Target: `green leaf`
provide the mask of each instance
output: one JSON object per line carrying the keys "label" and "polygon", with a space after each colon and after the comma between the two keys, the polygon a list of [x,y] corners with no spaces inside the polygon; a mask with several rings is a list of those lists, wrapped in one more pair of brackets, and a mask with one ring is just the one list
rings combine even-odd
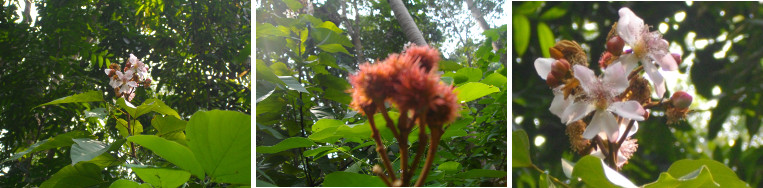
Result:
{"label": "green leaf", "polygon": [[322,185],[324,187],[385,187],[386,185],[379,177],[361,174],[339,171],[338,172],[334,172],[325,176],[324,181]]}
{"label": "green leaf", "polygon": [[695,170],[695,171],[684,176],[679,178],[675,178],[668,173],[661,173],[657,181],[643,186],[646,188],[671,187],[720,187],[713,179],[708,168],[704,165],[699,169]]}
{"label": "green leaf", "polygon": [[529,140],[528,136],[524,130],[512,131],[512,167],[528,167],[532,165],[532,162],[530,157],[529,144]]}
{"label": "green leaf", "polygon": [[[120,179],[115,181],[108,187],[111,188],[136,188],[143,187],[139,183],[124,179]],[[148,185],[146,186],[150,187],[152,186]]]}
{"label": "green leaf", "polygon": [[354,163],[349,167],[345,170],[345,172],[354,173],[358,173],[361,169],[362,163],[360,162],[356,162]]}
{"label": "green leaf", "polygon": [[329,21],[326,21],[321,24],[315,27],[321,28],[325,28],[335,32],[339,34],[343,33],[344,31],[337,27],[333,22]]}
{"label": "green leaf", "polygon": [[538,33],[538,38],[541,51],[542,52],[544,57],[548,58],[550,55],[549,48],[551,48],[555,43],[554,35],[548,25],[543,22],[540,22],[537,27]]}
{"label": "green leaf", "polygon": [[455,71],[460,69],[464,67],[463,66],[454,61],[444,60],[443,60],[439,62],[438,66],[441,71],[449,72],[450,71]]}
{"label": "green leaf", "polygon": [[530,2],[525,2],[520,5],[520,6],[513,8],[515,14],[522,14],[526,15],[530,14],[535,13],[537,9],[543,5],[543,2],[539,1],[528,1]]}
{"label": "green leaf", "polygon": [[530,23],[528,19],[523,15],[516,15],[512,17],[513,23],[513,41],[514,47],[519,57],[521,57],[525,53],[530,41]]}
{"label": "green leaf", "polygon": [[101,168],[94,164],[90,163],[78,163],[74,165],[68,165],[64,167],[54,174],[47,180],[40,185],[40,188],[52,188],[59,187],[63,188],[86,187],[95,186],[104,182],[101,175]]}
{"label": "green leaf", "polygon": [[309,150],[304,151],[303,154],[304,157],[312,157],[317,155],[320,153],[325,152],[331,150],[335,149],[334,148],[330,146],[325,146],[321,147]]}
{"label": "green leaf", "polygon": [[507,172],[505,171],[494,170],[482,169],[473,169],[466,172],[458,174],[458,176],[463,178],[466,179],[487,178],[500,178],[507,177]]}
{"label": "green leaf", "polygon": [[328,52],[333,53],[341,52],[347,54],[347,55],[351,55],[342,45],[338,44],[323,44],[325,45],[320,45],[317,47],[324,51]]}
{"label": "green leaf", "polygon": [[346,70],[346,69],[342,67],[337,65],[336,62],[337,61],[333,54],[327,53],[323,53],[323,52],[318,55],[319,64],[342,70]]}
{"label": "green leaf", "polygon": [[257,24],[256,27],[256,39],[262,37],[270,37],[274,36],[279,37],[288,37],[289,35],[288,33],[284,32],[276,27],[269,23],[265,23],[261,24]]}
{"label": "green leaf", "polygon": [[183,145],[187,145],[186,136],[184,132],[187,122],[179,119],[173,116],[165,116],[163,117],[159,116],[155,116],[151,123],[152,125],[157,131],[156,135],[169,140],[177,142]]}
{"label": "green leaf", "polygon": [[473,117],[469,116],[465,116],[460,118],[459,118],[446,129],[442,136],[442,139],[446,139],[454,137],[467,136],[467,132],[464,129],[470,124],[471,124],[474,119]]}
{"label": "green leaf", "polygon": [[294,77],[290,76],[278,76],[288,87],[288,89],[293,90],[299,91],[300,92],[309,93]]}
{"label": "green leaf", "polygon": [[669,168],[667,172],[674,177],[679,177],[684,176],[693,172],[705,165],[712,175],[712,179],[716,181],[721,187],[749,187],[746,183],[738,178],[735,172],[723,164],[714,160],[706,159],[690,160],[692,159],[685,159],[674,162]]}
{"label": "green leaf", "polygon": [[453,161],[448,161],[450,162],[446,162],[439,165],[437,169],[449,174],[451,173],[455,173],[459,171],[460,163]]}
{"label": "green leaf", "polygon": [[117,127],[116,127],[122,137],[125,138],[129,137],[129,136],[133,135],[137,135],[143,132],[143,127],[140,121],[135,120],[134,119],[130,125],[129,125],[132,130],[132,134],[131,135],[128,131],[128,124],[126,120],[122,119],[117,119]]}
{"label": "green leaf", "polygon": [[36,152],[55,148],[71,146],[75,142],[71,139],[80,138],[94,138],[94,136],[88,133],[81,131],[73,131],[64,133],[48,139],[40,141],[32,145],[24,151],[14,154],[9,158],[2,161],[5,162],[18,159],[27,154]]}
{"label": "green leaf", "polygon": [[297,12],[304,6],[299,2],[300,1],[295,0],[282,0],[292,11]]}
{"label": "green leaf", "polygon": [[614,170],[605,165],[601,159],[593,156],[588,155],[579,160],[575,165],[572,174],[573,178],[578,177],[582,179],[586,184],[592,187],[636,187],[632,182]]}
{"label": "green leaf", "polygon": [[105,108],[94,108],[96,109],[88,110],[84,111],[85,118],[89,118],[94,117],[98,119],[105,119],[108,115]]}
{"label": "green leaf", "polygon": [[129,114],[136,114],[137,107],[122,97],[116,100],[117,105],[123,109]]}
{"label": "green leaf", "polygon": [[462,74],[467,76],[468,80],[466,81],[471,82],[477,82],[481,80],[483,76],[482,74],[482,70],[476,68],[466,67],[461,69],[460,68],[457,72],[458,74]]}
{"label": "green leaf", "polygon": [[476,82],[470,82],[455,88],[454,92],[457,92],[457,95],[460,102],[463,103],[478,99],[482,97],[492,93],[498,92],[501,90],[494,86],[490,86],[482,83]]}
{"label": "green leaf", "polygon": [[324,96],[324,98],[338,102],[342,104],[349,105],[351,102],[352,98],[349,94],[345,92],[347,90],[343,90],[332,88],[327,88],[325,91],[323,98]]}
{"label": "green leaf", "polygon": [[88,161],[87,162],[95,164],[103,168],[120,165],[121,163],[122,165],[123,161],[120,161],[110,154],[106,152],[104,152],[104,153]]}
{"label": "green leaf", "polygon": [[551,20],[559,18],[565,15],[567,11],[567,9],[563,7],[559,6],[556,6],[551,8],[542,14],[539,19],[542,20]]}
{"label": "green leaf", "polygon": [[105,143],[87,138],[79,138],[75,139],[71,139],[76,143],[72,145],[70,154],[72,161],[72,165],[76,164],[81,161],[88,161],[104,153],[109,149]]}
{"label": "green leaf", "polygon": [[263,60],[257,59],[256,62],[256,79],[260,80],[259,79],[268,81],[272,83],[277,84],[285,85],[285,84],[282,80],[278,78],[278,76],[274,74],[274,71],[267,66],[265,64]]}
{"label": "green leaf", "polygon": [[294,72],[287,67],[286,64],[285,64],[281,62],[276,62],[269,67],[273,72],[276,75],[280,77],[281,76],[289,76],[294,74]]}
{"label": "green leaf", "polygon": [[160,114],[165,115],[176,117],[176,118],[181,119],[181,118],[177,112],[162,101],[158,99],[148,99],[144,101],[142,105],[137,107],[137,111],[138,115],[136,117],[144,114],[148,112],[142,112],[141,106],[142,106],[146,105],[145,109],[147,110],[156,112]]}
{"label": "green leaf", "polygon": [[189,171],[196,176],[200,178],[205,177],[203,169],[190,149],[178,143],[153,135],[135,135],[127,138],[127,140],[147,148],[164,159],[181,168]]}
{"label": "green leaf", "polygon": [[482,83],[490,85],[501,88],[506,88],[507,82],[507,78],[499,73],[492,73],[483,79],[481,82]]}
{"label": "green leaf", "polygon": [[191,175],[188,171],[166,168],[158,168],[128,164],[127,166],[142,180],[156,187],[178,187],[182,185],[188,181]]}
{"label": "green leaf", "polygon": [[240,112],[230,111],[213,110],[211,111],[201,111],[194,113],[188,122],[186,129],[186,133],[189,140],[188,145],[191,150],[207,174],[211,176],[215,182],[239,184],[251,184],[251,116]]}
{"label": "green leaf", "polygon": [[462,83],[465,82],[469,79],[466,75],[462,73],[452,72],[447,72],[442,75],[444,77],[449,77],[453,79],[453,83],[451,84],[458,85]]}
{"label": "green leaf", "polygon": [[259,180],[256,180],[256,187],[277,187],[277,186],[265,181],[261,180],[257,179]]}
{"label": "green leaf", "polygon": [[86,102],[96,102],[103,101],[103,93],[99,91],[88,91],[88,92],[77,94],[71,96],[60,98],[34,107],[36,108],[37,107],[55,104],[73,103]]}

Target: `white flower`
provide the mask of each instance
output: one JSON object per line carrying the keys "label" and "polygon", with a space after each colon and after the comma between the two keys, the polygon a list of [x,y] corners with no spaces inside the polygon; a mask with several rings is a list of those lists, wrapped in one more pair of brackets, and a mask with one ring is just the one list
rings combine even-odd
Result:
{"label": "white flower", "polygon": [[130,54],[130,59],[129,57],[128,61],[131,65],[131,70],[133,70],[136,74],[137,75],[139,80],[144,80],[146,77],[148,73],[147,72],[147,68],[145,64],[141,61],[138,60],[137,57],[132,54]]}
{"label": "white flower", "polygon": [[666,71],[675,71],[678,67],[677,63],[668,50],[668,42],[662,38],[661,34],[657,31],[649,32],[647,27],[642,19],[637,16],[628,8],[621,8],[619,11],[620,18],[617,24],[617,33],[627,44],[633,48],[633,53],[621,55],[617,62],[621,62],[625,66],[626,74],[637,66],[639,61],[642,62],[644,69],[655,86],[655,90],[658,96],[662,97],[665,91],[665,84],[664,79],[658,71],[658,68],[651,62],[654,61],[659,64],[662,69]]}
{"label": "white flower", "polygon": [[136,82],[131,80],[133,76],[133,71],[131,70],[127,70],[123,75],[121,72],[117,72],[117,74],[121,83],[120,93],[130,93],[132,92],[134,88],[138,86]]}
{"label": "white flower", "polygon": [[[553,114],[561,118],[564,110],[566,108],[570,105],[571,101],[570,99],[565,99],[563,93],[562,95],[561,88],[565,87],[563,84],[553,89],[554,93],[554,98],[549,109]],[[542,79],[546,80],[548,75],[552,70],[552,63],[556,61],[555,59],[551,58],[538,58],[534,63],[534,65],[538,74]]]}
{"label": "white flower", "polygon": [[574,102],[568,105],[561,116],[562,120],[565,124],[580,120],[594,110],[596,111],[591,121],[582,136],[587,139],[591,139],[601,132],[607,135],[608,140],[617,136],[618,130],[618,123],[612,112],[624,118],[640,121],[644,120],[643,115],[646,113],[642,106],[636,101],[619,101],[615,98],[624,91],[628,86],[628,82],[626,78],[625,71],[620,62],[610,66],[605,70],[603,78],[600,80],[595,76],[593,71],[584,66],[576,65],[573,68],[575,77],[579,82],[584,91],[586,98],[580,101]]}
{"label": "white flower", "polygon": [[[635,152],[638,145],[634,139],[629,138],[636,133],[638,129],[638,123],[635,121],[633,126],[629,132],[625,133],[625,129],[627,129],[627,124],[631,121],[627,119],[623,119],[619,125],[619,130],[617,134],[617,137],[613,138],[613,142],[618,142],[621,136],[625,136],[627,137],[624,141],[620,147],[617,152],[617,157],[616,166],[621,167],[626,163],[628,159],[630,159]],[[602,159],[606,158],[604,153],[599,148],[595,148],[591,153],[591,155],[595,156]]]}

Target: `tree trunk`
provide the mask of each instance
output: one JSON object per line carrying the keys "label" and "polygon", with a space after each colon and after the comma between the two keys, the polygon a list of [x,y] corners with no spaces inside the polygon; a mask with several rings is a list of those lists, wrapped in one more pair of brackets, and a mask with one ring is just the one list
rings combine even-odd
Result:
{"label": "tree trunk", "polygon": [[[477,21],[478,25],[484,30],[482,31],[486,31],[490,29],[490,27],[484,18],[484,17],[474,4],[474,0],[466,0],[467,5],[472,15]],[[497,51],[500,47],[498,43],[494,41],[492,43],[493,50]]]}
{"label": "tree trunk", "polygon": [[405,35],[409,40],[414,43],[422,46],[427,45],[423,35],[410,15],[407,9],[403,4],[402,0],[388,0],[389,4]]}
{"label": "tree trunk", "polygon": [[360,31],[359,18],[360,20],[358,5],[359,1],[353,0],[352,2],[355,15],[354,25],[348,18],[346,8],[346,2],[342,0],[342,20],[346,25],[347,30],[352,39],[352,42],[354,46],[356,61],[356,66],[366,61],[363,52],[363,47],[360,38]]}

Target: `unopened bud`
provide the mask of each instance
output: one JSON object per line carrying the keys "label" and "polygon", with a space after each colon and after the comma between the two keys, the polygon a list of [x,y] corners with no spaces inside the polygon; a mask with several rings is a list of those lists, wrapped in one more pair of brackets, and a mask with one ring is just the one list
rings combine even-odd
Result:
{"label": "unopened bud", "polygon": [[618,36],[614,36],[607,41],[606,45],[607,51],[613,54],[613,55],[618,56],[622,54],[622,51],[625,44],[625,42],[622,38]]}
{"label": "unopened bud", "polygon": [[551,73],[555,75],[553,76],[556,78],[564,78],[570,70],[570,65],[568,61],[564,59],[560,59],[552,63],[552,69]]}
{"label": "unopened bud", "polygon": [[671,104],[676,108],[684,109],[688,108],[691,104],[693,99],[693,97],[687,93],[683,91],[678,91],[673,94],[670,100]]}
{"label": "unopened bud", "polygon": [[549,87],[554,88],[560,84],[559,80],[555,77],[553,72],[551,72],[547,75],[546,82]]}
{"label": "unopened bud", "polygon": [[671,54],[675,60],[678,66],[679,65],[682,63],[682,59],[680,54],[674,53]]}
{"label": "unopened bud", "polygon": [[373,172],[377,174],[382,174],[383,172],[382,168],[378,165],[374,165],[372,169]]}
{"label": "unopened bud", "polygon": [[604,52],[600,58],[599,63],[599,67],[606,69],[608,66],[609,65],[614,61],[612,53],[611,53],[607,51],[605,52]]}

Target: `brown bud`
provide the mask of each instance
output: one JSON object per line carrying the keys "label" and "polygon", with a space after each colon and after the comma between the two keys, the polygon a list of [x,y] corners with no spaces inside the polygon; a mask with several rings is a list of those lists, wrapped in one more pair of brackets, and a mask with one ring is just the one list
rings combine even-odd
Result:
{"label": "brown bud", "polygon": [[[551,53],[557,55],[551,55],[556,59],[565,59],[569,61],[573,65],[577,65],[588,66],[587,57],[585,52],[579,44],[573,41],[566,40],[562,40],[558,42],[553,47],[558,53],[553,51],[555,50],[550,50]],[[563,57],[558,57],[560,52]]]}
{"label": "brown bud", "polygon": [[678,91],[674,93],[670,99],[671,104],[672,106],[677,108],[684,109],[688,108],[691,104],[693,99],[693,97],[687,93],[683,91]]}
{"label": "brown bud", "polygon": [[562,79],[565,78],[567,74],[570,70],[570,65],[565,59],[561,59],[552,63],[552,69],[551,73],[555,75],[553,76],[556,78]]}
{"label": "brown bud", "polygon": [[549,87],[554,88],[560,85],[560,81],[555,77],[553,72],[551,72],[547,75],[546,82]]}
{"label": "brown bud", "polygon": [[607,41],[606,45],[607,51],[611,53],[616,56],[620,56],[622,54],[624,45],[625,45],[625,41],[620,37],[618,36],[614,36]]}

